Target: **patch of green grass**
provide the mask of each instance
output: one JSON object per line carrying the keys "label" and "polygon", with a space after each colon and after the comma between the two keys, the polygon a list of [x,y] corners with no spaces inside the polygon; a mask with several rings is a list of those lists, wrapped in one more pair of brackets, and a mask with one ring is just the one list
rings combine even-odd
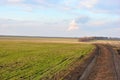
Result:
{"label": "patch of green grass", "polygon": [[19,80],[23,79],[28,80],[38,80],[42,78],[47,76],[50,77],[60,70],[64,69],[71,63],[77,59],[82,55],[86,55],[87,54],[93,50],[94,46],[89,44],[78,44],[54,43],[39,43],[33,42],[11,41],[0,41],[0,80]]}

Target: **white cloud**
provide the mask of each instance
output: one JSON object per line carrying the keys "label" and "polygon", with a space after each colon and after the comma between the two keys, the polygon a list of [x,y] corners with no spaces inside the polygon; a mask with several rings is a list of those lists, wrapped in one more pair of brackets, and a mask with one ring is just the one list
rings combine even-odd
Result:
{"label": "white cloud", "polygon": [[45,3],[47,1],[43,0],[34,0],[40,3]]}
{"label": "white cloud", "polygon": [[[90,21],[86,24],[87,26],[96,27],[102,27],[103,26],[109,27],[111,24],[111,26],[114,25],[114,27],[120,24],[120,18],[116,18],[112,19],[108,18],[107,20],[107,18],[103,18],[103,19],[92,20]],[[109,25],[109,26],[108,26],[108,25]]]}
{"label": "white cloud", "polygon": [[25,4],[26,0],[5,0],[5,3],[1,3],[4,4],[11,6],[19,7],[24,11],[28,12],[32,12],[33,8],[35,5],[27,3],[26,2]]}
{"label": "white cloud", "polygon": [[69,31],[75,30],[79,29],[78,23],[74,20],[71,21],[73,22],[71,22],[69,27],[68,30]]}
{"label": "white cloud", "polygon": [[88,23],[90,19],[88,16],[83,16],[85,15],[78,17],[71,21],[70,24],[70,25],[67,30],[70,31],[79,29],[79,25],[81,24],[84,25]]}
{"label": "white cloud", "polygon": [[33,10],[33,6],[25,4],[22,4],[24,5],[20,5],[22,6],[24,11],[28,12],[32,12]]}
{"label": "white cloud", "polygon": [[20,3],[24,1],[25,0],[7,0],[8,3],[14,3],[12,4],[16,3]]}
{"label": "white cloud", "polygon": [[78,7],[82,8],[80,7],[85,8],[93,8],[98,2],[98,0],[84,0],[80,1],[80,6]]}
{"label": "white cloud", "polygon": [[103,21],[100,20],[96,21],[92,21],[87,24],[91,26],[97,26],[95,27],[102,26],[108,24],[108,22],[107,21]]}

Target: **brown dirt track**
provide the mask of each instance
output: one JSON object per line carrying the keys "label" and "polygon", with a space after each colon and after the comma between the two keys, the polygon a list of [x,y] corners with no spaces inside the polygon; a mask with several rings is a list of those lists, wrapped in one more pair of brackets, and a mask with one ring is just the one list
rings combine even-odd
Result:
{"label": "brown dirt track", "polygon": [[[74,69],[67,75],[65,76],[63,80],[120,80],[120,63],[119,58],[120,60],[120,55],[115,52],[117,51],[113,50],[113,48],[111,46],[107,45],[99,45],[101,44],[97,45],[97,48],[95,52],[93,53],[92,54],[89,58],[88,56],[88,60],[87,58],[85,62],[80,65],[79,65]],[[89,67],[89,65],[92,61],[92,60],[94,57],[96,53],[98,56],[96,60],[94,65],[91,66],[93,66],[92,69],[89,70],[88,65]],[[87,68],[88,68],[89,76],[84,75],[83,74]],[[87,77],[82,79],[79,78],[83,75],[85,77]]]}
{"label": "brown dirt track", "polygon": [[88,79],[89,80],[116,80],[116,73],[114,63],[112,54],[108,46],[99,46],[101,50],[100,51],[96,64],[94,67],[94,68]]}

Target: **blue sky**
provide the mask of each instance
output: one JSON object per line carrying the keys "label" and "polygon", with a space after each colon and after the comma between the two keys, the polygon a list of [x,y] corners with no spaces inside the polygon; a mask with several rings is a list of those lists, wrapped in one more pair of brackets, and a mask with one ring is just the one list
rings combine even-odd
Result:
{"label": "blue sky", "polygon": [[73,37],[92,36],[101,36],[116,37],[120,37],[120,33],[119,35],[120,29],[120,0],[0,0],[0,35],[10,35],[35,36],[39,36],[66,37]]}

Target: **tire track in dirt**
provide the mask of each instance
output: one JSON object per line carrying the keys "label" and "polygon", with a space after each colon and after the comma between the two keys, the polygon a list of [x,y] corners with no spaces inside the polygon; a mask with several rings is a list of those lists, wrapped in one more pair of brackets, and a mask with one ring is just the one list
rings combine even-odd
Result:
{"label": "tire track in dirt", "polygon": [[89,76],[87,80],[118,80],[117,77],[116,68],[114,64],[114,58],[113,55],[115,54],[110,51],[110,46],[104,45],[100,45],[99,44],[100,50],[101,48],[100,53],[98,57],[96,65],[95,65],[93,70]]}
{"label": "tire track in dirt", "polygon": [[[120,55],[114,50],[112,46],[105,44],[96,44],[96,48],[93,52],[93,53],[90,54],[88,58],[87,58],[81,63],[79,63],[77,67],[74,67],[74,69],[70,70],[68,74],[63,78],[61,79],[64,80],[120,80]],[[62,80],[59,78],[57,79],[53,79],[56,80]]]}

